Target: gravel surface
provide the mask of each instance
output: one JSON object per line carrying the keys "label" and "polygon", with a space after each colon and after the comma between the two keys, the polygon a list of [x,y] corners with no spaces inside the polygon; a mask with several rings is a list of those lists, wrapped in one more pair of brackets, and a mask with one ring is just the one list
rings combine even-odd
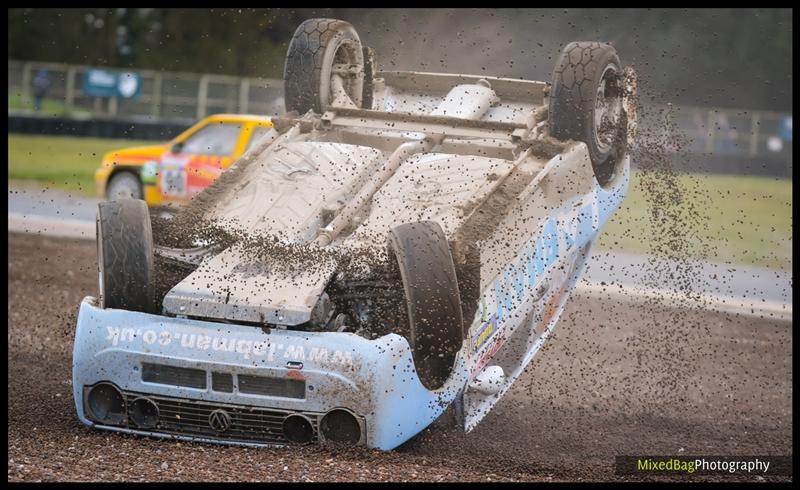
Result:
{"label": "gravel surface", "polygon": [[792,336],[790,324],[707,312],[682,310],[657,302],[635,306],[573,296],[553,336],[507,395],[471,434],[458,434],[436,424],[393,452],[331,446],[252,449],[149,439],[89,430],[80,424],[74,413],[70,368],[73,333],[80,299],[96,291],[95,246],[91,241],[8,234],[8,481],[195,481],[534,481],[617,480],[612,468],[615,454],[791,455],[792,440]]}

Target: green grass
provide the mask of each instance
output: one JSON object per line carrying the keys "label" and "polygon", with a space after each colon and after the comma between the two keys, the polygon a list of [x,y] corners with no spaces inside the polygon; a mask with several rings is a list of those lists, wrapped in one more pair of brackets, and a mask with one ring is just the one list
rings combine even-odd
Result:
{"label": "green grass", "polygon": [[[600,237],[599,248],[636,253],[650,253],[663,248],[669,236],[674,238],[689,257],[791,270],[792,256],[792,180],[761,177],[696,174],[681,175],[678,180],[681,198],[678,204],[668,206],[670,215],[679,217],[671,222],[652,219],[651,215],[656,197],[667,192],[661,188],[647,193],[644,186],[652,180],[643,177],[642,172],[633,172],[629,191],[620,208],[603,230]],[[677,235],[667,232],[674,223],[672,230],[678,231]],[[689,210],[693,204],[695,212]]]}
{"label": "green grass", "polygon": [[[635,171],[625,200],[600,235],[600,248],[633,253],[651,253],[664,243],[665,230],[677,222],[678,241],[686,245],[685,254],[697,258],[786,269],[791,269],[792,259],[791,194],[792,184],[790,179],[692,174],[681,176],[678,181],[683,203],[669,207],[680,219],[654,226],[651,217],[654,196],[663,195],[663,191],[645,192],[643,185],[650,181]],[[8,180],[32,180],[44,185],[82,192],[88,195],[94,195],[93,174],[105,152],[126,147],[153,143],[141,141],[41,136],[8,135]],[[690,204],[694,204],[697,213],[690,213]]]}
{"label": "green grass", "polygon": [[100,165],[102,157],[107,152],[131,146],[154,144],[152,141],[121,140],[107,139],[17,135],[8,134],[8,179],[36,181],[44,186],[60,188],[72,191],[80,191],[87,195],[95,195],[94,172]]}

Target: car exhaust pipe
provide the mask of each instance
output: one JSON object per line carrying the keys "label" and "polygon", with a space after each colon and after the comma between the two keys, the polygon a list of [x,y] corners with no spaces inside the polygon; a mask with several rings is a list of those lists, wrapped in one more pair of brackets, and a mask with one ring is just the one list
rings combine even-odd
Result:
{"label": "car exhaust pipe", "polygon": [[313,243],[320,247],[325,247],[331,243],[351,221],[358,212],[374,195],[397,170],[402,162],[408,158],[418,153],[428,152],[443,140],[444,136],[432,137],[428,136],[423,139],[404,143],[395,150],[383,166],[370,180],[348,203],[334,219],[325,227],[320,230],[319,234]]}

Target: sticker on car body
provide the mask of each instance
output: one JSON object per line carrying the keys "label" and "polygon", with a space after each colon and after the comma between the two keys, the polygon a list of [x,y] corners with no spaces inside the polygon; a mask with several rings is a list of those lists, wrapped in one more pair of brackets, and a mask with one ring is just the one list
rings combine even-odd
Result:
{"label": "sticker on car body", "polygon": [[483,322],[477,331],[472,337],[473,351],[478,352],[497,331],[497,315],[493,314],[489,319]]}
{"label": "sticker on car body", "polygon": [[124,344],[156,345],[166,346],[174,342],[178,342],[182,348],[200,351],[219,351],[234,352],[242,355],[244,359],[264,357],[271,362],[281,358],[299,363],[306,362],[312,362],[322,365],[329,363],[339,365],[353,365],[354,361],[351,352],[337,349],[331,350],[318,347],[307,348],[301,345],[277,343],[232,337],[179,332],[170,332],[166,330],[139,329],[107,326],[106,340],[113,346]]}

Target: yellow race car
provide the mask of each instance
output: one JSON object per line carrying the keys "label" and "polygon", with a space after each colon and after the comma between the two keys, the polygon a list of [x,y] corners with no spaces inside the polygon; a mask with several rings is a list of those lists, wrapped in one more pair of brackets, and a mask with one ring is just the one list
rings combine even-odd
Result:
{"label": "yellow race car", "polygon": [[95,171],[95,181],[98,195],[109,200],[131,197],[144,200],[151,206],[174,203],[179,204],[187,202],[195,194],[207,186],[236,160],[262,135],[273,126],[270,119],[262,116],[229,114],[218,114],[204,118],[166,144],[126,148],[110,152],[104,155],[101,166]]}

